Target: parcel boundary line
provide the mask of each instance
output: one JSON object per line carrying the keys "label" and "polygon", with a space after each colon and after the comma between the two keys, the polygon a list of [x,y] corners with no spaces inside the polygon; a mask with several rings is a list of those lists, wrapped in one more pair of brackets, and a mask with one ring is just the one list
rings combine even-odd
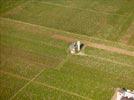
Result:
{"label": "parcel boundary line", "polygon": [[115,64],[129,67],[133,67],[133,65],[125,63],[119,62],[118,61],[107,58],[101,57],[95,55],[91,55],[83,53],[81,54],[82,53],[78,54],[80,53],[76,54],[77,55],[83,56],[91,58],[99,59],[100,60],[109,62]]}
{"label": "parcel boundary line", "polygon": [[[45,42],[41,40],[40,43],[40,44],[49,46],[58,48],[63,49],[61,46],[54,45],[50,43],[46,42]],[[14,36],[12,37],[16,38],[28,41],[29,42],[39,43],[38,42],[38,41],[30,39],[31,38],[18,37],[19,36]],[[9,35],[1,34],[1,36],[7,36]]]}
{"label": "parcel boundary line", "polygon": [[[91,55],[87,54],[83,53],[85,54],[76,54],[78,55],[87,57],[94,58],[105,61],[113,63],[119,65],[123,65],[129,67],[133,67],[133,65],[132,64],[124,63],[120,61],[113,60],[109,58],[101,57],[95,55]],[[62,67],[63,66],[63,62],[66,62],[70,56],[71,55],[67,54],[65,59],[64,59],[62,63],[61,61],[61,64],[57,67],[55,68],[59,70],[61,66]],[[4,45],[6,44],[2,43],[0,44]],[[42,64],[40,63],[40,65],[44,65]],[[67,51],[66,51],[67,53],[69,52]],[[14,47],[13,46],[13,48],[14,48]]]}
{"label": "parcel boundary line", "polygon": [[[107,46],[102,44],[94,43],[90,42],[86,40],[80,40],[83,42],[88,46],[91,47],[101,49],[112,52],[116,52],[117,53],[126,55],[130,56],[134,56],[134,52],[119,48],[118,48],[111,46]],[[43,26],[29,23],[21,21],[8,18],[6,18],[0,17],[0,19],[11,21],[22,24],[29,25],[33,26],[40,27],[48,29],[56,30],[57,29],[50,28]],[[65,41],[66,40],[68,42],[72,42],[72,40],[77,40],[79,39],[75,38],[64,36],[60,34],[52,33],[54,34],[53,37],[54,38]]]}
{"label": "parcel boundary line", "polygon": [[38,73],[31,79],[22,87],[12,96],[11,96],[9,100],[13,100],[21,91],[25,88],[32,82],[43,72],[45,72],[43,71],[47,68],[42,69],[39,73]]}
{"label": "parcel boundary line", "polygon": [[[18,79],[22,79],[26,81],[29,81],[28,83],[25,84],[28,84],[27,86],[29,85],[28,83],[30,82],[30,83],[34,83],[39,85],[47,87],[47,88],[53,89],[70,95],[73,95],[73,96],[79,97],[85,100],[92,100],[93,99],[88,98],[77,93],[74,92],[71,92],[63,89],[57,88],[58,87],[52,86],[52,85],[48,85],[48,84],[33,80],[32,82],[31,79],[15,74],[1,70],[0,71],[2,74],[8,75],[12,77],[18,78]],[[10,98],[10,100],[13,100]],[[30,81],[31,81],[31,82]],[[26,86],[25,86],[26,87]],[[22,87],[23,88],[23,87]]]}
{"label": "parcel boundary line", "polygon": [[127,45],[123,43],[119,42],[112,41],[104,39],[96,38],[97,37],[87,36],[82,34],[78,34],[63,30],[50,27],[44,26],[43,26],[36,24],[26,22],[19,20],[17,20],[5,17],[0,17],[1,20],[7,21],[11,22],[9,21],[19,24],[27,25],[42,29],[55,31],[58,32],[58,31],[63,32],[64,32],[68,35],[73,35],[77,37],[81,37],[89,39],[98,40],[109,43],[112,43],[127,47],[133,48],[134,50],[134,46],[132,45]]}
{"label": "parcel boundary line", "polygon": [[[111,13],[110,12],[106,12],[102,11],[100,12],[96,10],[92,9],[87,9],[75,7],[68,6],[56,3],[49,2],[41,1],[32,1],[30,2],[42,3],[43,4],[56,6],[61,7],[67,8],[80,10],[85,11],[97,13],[105,14],[110,15]],[[126,15],[118,14],[115,13],[115,14],[112,15],[124,16],[122,17],[128,17]]]}

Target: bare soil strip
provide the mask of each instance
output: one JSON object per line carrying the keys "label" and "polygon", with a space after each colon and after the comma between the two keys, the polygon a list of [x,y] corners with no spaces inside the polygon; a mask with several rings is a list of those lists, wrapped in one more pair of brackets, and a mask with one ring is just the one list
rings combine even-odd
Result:
{"label": "bare soil strip", "polygon": [[[134,56],[134,52],[132,51],[130,51],[123,49],[110,46],[102,45],[104,44],[93,43],[89,41],[85,40],[80,40],[87,45],[87,46],[95,48],[102,49],[107,51],[114,52],[121,54],[130,56]],[[52,37],[56,39],[65,41],[69,43],[74,41],[79,39],[76,38],[72,38],[71,36],[66,36],[59,34],[53,33]],[[0,19],[5,20],[12,21],[18,23],[32,26],[37,27],[46,28],[46,27],[38,25],[28,23],[16,20],[7,18],[0,18]],[[52,28],[48,28],[46,29],[50,29]]]}
{"label": "bare soil strip", "polygon": [[47,33],[49,34],[43,34],[45,30],[48,30],[46,29],[58,32],[59,31],[67,34],[68,35],[78,37],[86,38],[87,39],[103,41],[107,43],[111,43],[114,44],[112,43],[117,44],[123,46],[127,47],[125,48],[129,47],[134,49],[134,46],[130,45],[127,45],[123,43],[119,42],[111,41],[104,39],[102,39],[94,37],[88,36],[81,34],[77,34],[69,32],[62,30],[57,29],[44,26],[33,24],[29,23],[16,20],[13,19],[0,17],[1,21],[5,24],[7,24],[8,22],[8,24],[13,26],[22,30],[25,30],[29,32],[35,33],[39,33],[43,35],[45,35],[49,36],[54,34],[50,32]]}
{"label": "bare soil strip", "polygon": [[[103,45],[103,44],[94,43],[84,40],[80,40],[87,45],[87,46],[95,48],[102,49],[107,51],[114,52],[121,54],[127,55],[130,56],[134,56],[134,52],[126,50],[123,49],[110,46]],[[58,39],[63,40],[67,42],[72,42],[77,40],[79,40],[71,37],[67,37],[59,34],[56,34],[52,36],[56,39]]]}
{"label": "bare soil strip", "polygon": [[120,89],[118,87],[115,91],[115,92],[111,100],[116,100],[117,96],[118,89],[119,91]]}
{"label": "bare soil strip", "polygon": [[130,38],[133,37],[134,37],[134,21],[129,28],[128,27],[127,34],[125,35],[123,35],[120,41],[122,41],[122,43],[128,44]]}
{"label": "bare soil strip", "polygon": [[[12,77],[14,77],[18,79],[22,79],[28,81],[30,81],[26,84],[25,87],[30,84],[28,84],[29,82],[32,83],[30,82],[35,83],[36,83],[36,84],[44,86],[48,88],[56,90],[64,93],[78,97],[79,97],[85,100],[92,100],[79,94],[74,92],[67,91],[63,89],[58,88],[54,86],[48,85],[48,84],[37,81],[33,80],[32,82],[31,79],[29,79],[25,77],[18,75],[8,72],[6,72],[2,70],[0,70],[0,73],[8,75]],[[23,89],[19,90],[22,91],[22,90]],[[24,88],[24,87],[23,86],[23,88]]]}

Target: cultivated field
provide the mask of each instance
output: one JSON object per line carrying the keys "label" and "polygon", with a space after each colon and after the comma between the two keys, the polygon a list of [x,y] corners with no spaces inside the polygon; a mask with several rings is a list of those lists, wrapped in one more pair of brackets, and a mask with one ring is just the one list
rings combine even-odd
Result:
{"label": "cultivated field", "polygon": [[[85,0],[18,0],[12,0],[14,1],[6,0],[0,0],[0,70],[0,100],[110,100],[114,93],[117,87],[124,87],[130,89],[134,89],[134,6],[133,8],[134,1],[132,0]],[[82,51],[85,55],[73,55],[69,54],[68,49],[69,44],[76,40],[81,40],[85,45],[85,49]]]}

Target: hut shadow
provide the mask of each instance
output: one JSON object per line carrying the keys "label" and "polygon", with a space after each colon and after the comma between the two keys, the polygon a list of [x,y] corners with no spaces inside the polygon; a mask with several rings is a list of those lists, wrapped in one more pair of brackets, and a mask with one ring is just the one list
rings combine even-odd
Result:
{"label": "hut shadow", "polygon": [[84,46],[84,44],[82,42],[80,45],[80,51]]}

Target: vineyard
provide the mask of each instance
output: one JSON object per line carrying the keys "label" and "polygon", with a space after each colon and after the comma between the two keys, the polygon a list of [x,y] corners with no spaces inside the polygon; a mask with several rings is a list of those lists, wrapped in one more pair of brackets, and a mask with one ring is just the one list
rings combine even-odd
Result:
{"label": "vineyard", "polygon": [[[0,100],[110,100],[115,92],[116,88],[120,88],[124,87],[130,89],[134,89],[134,33],[134,6],[133,8],[134,0],[115,0],[111,1],[99,0],[33,0],[12,0],[14,1],[6,0],[0,0],[1,7],[0,8],[0,78]],[[71,55],[68,51],[69,45],[73,42],[79,40],[84,43],[85,47],[83,51],[85,55]]]}

